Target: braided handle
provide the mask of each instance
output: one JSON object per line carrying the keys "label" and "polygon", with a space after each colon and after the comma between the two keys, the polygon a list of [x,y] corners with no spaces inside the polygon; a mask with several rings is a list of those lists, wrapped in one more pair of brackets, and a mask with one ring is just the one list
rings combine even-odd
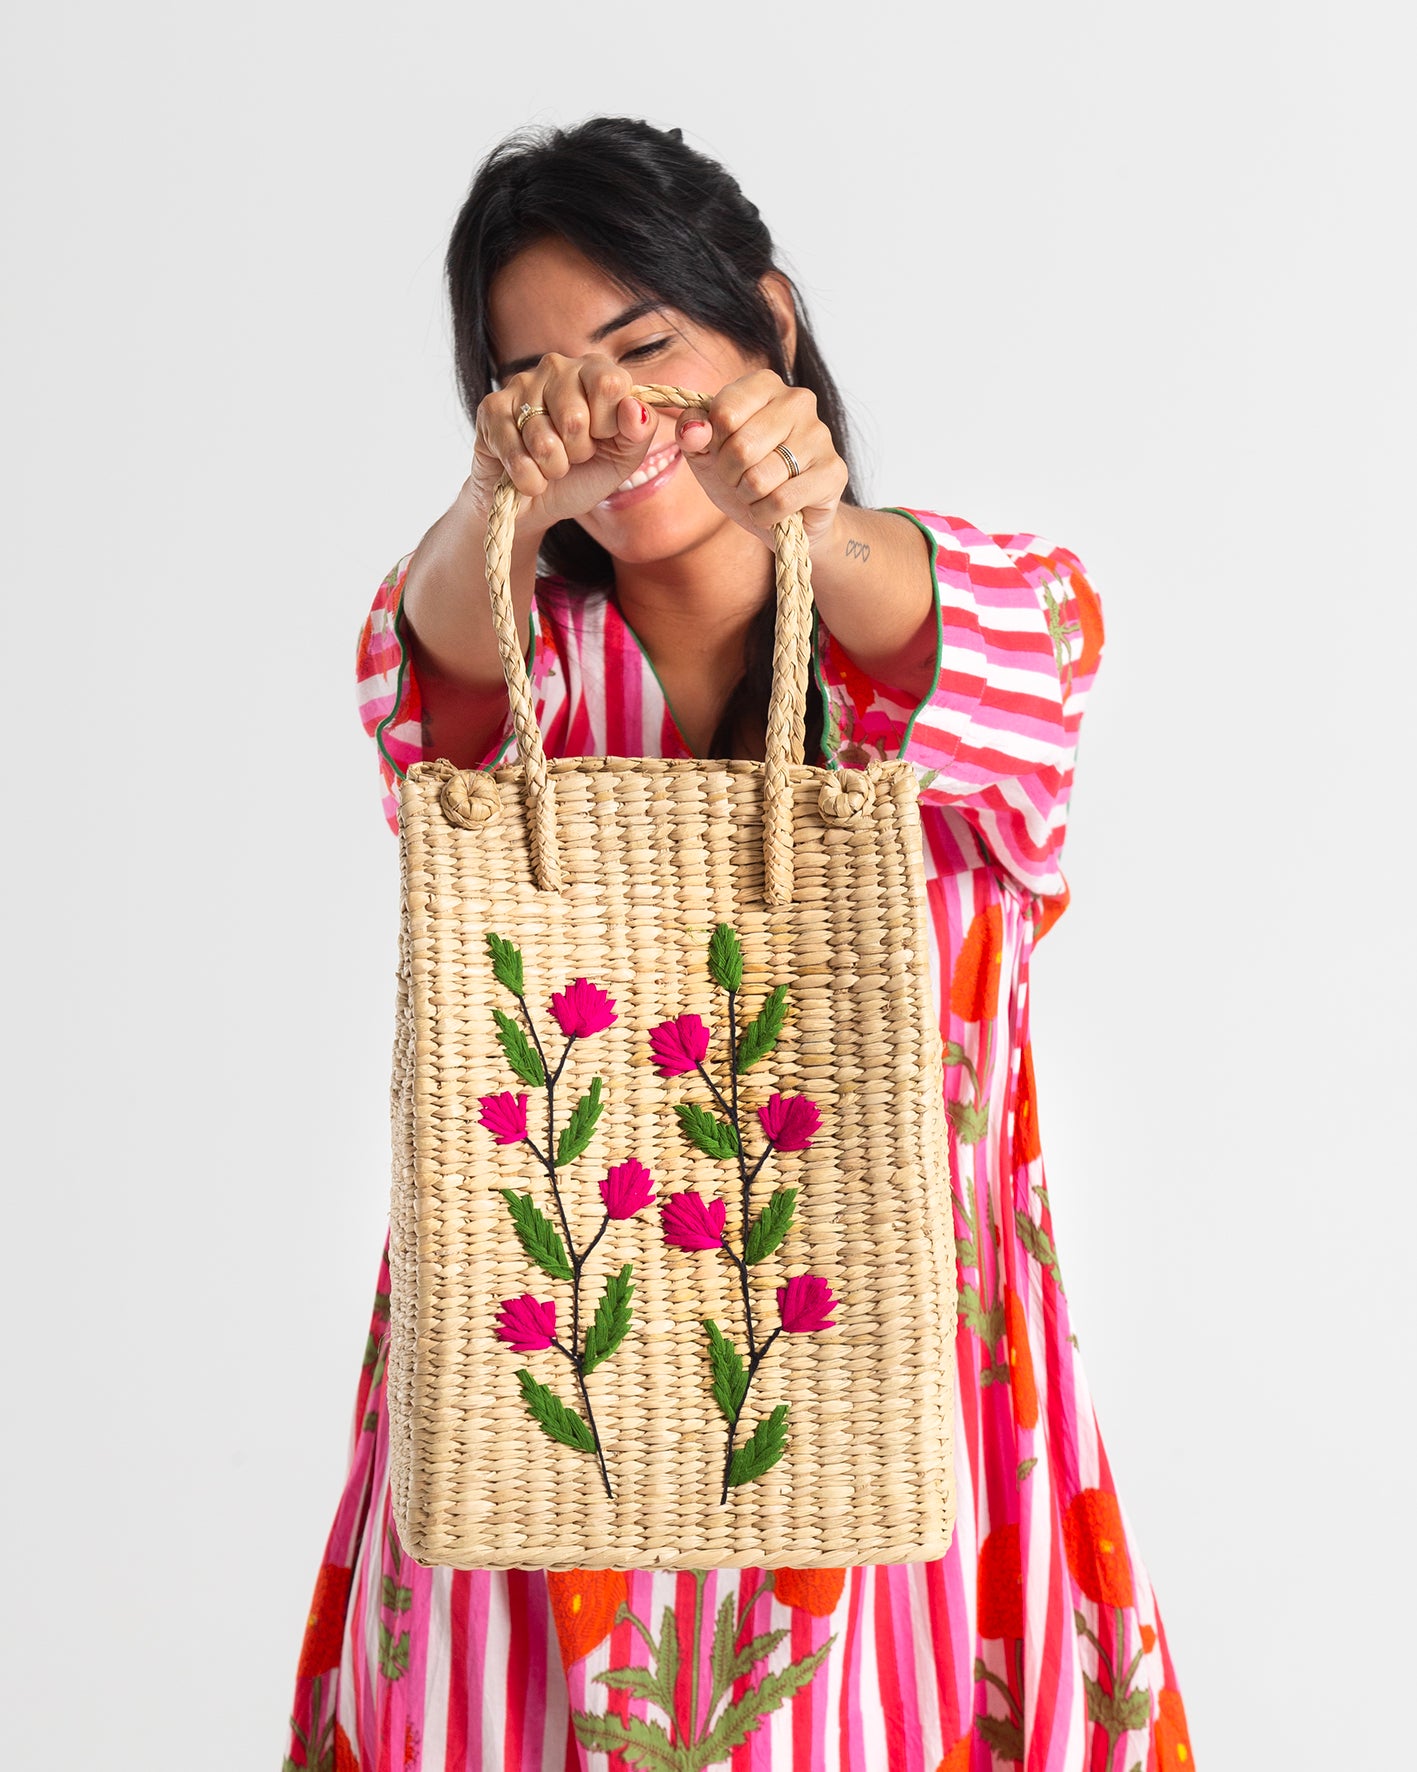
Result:
{"label": "braided handle", "polygon": [[[775,906],[791,902],[793,880],[791,766],[803,763],[812,605],[810,558],[801,517],[795,513],[774,527],[777,611],[764,766],[764,856],[766,901]],[[516,625],[509,585],[509,573],[520,494],[504,475],[494,496],[486,538],[486,572],[495,631],[524,775],[530,852],[535,880],[541,890],[560,891],[562,884],[555,820],[555,799]],[[672,386],[646,385],[629,390],[644,405],[706,411],[711,401],[702,394]]]}

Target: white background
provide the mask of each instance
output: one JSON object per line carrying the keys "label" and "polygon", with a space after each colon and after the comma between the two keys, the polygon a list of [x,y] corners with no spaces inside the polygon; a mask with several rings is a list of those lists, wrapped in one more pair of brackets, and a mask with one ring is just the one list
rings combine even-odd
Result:
{"label": "white background", "polygon": [[858,420],[870,495],[1043,533],[1080,552],[1105,602],[1110,644],[1085,727],[1067,865],[1075,900],[1034,969],[1041,1114],[1062,1260],[1115,1476],[1169,1627],[1201,1769],[1397,1764],[1411,1652],[1411,1189],[1413,406],[1409,41],[1372,5],[872,5],[852,22],[800,7],[198,6],[132,1],[13,11],[4,44],[6,646],[10,738],[7,1405],[3,1763],[12,1769],[277,1767],[304,1613],[337,1497],[385,1214],[397,859],[353,697],[353,642],[378,580],[452,500],[466,467],[439,276],[448,230],[481,154],[515,125],[617,111],[676,125],[735,171],[772,225]]}

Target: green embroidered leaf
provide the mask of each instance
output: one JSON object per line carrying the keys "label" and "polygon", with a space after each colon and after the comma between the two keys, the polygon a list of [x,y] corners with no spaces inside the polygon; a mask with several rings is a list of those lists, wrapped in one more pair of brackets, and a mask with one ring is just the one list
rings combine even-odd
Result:
{"label": "green embroidered leaf", "polygon": [[626,1721],[614,1717],[576,1711],[572,1718],[578,1741],[591,1752],[618,1753],[626,1764],[650,1772],[684,1772],[684,1758],[659,1723],[633,1716]]}
{"label": "green embroidered leaf", "polygon": [[985,1365],[980,1369],[979,1376],[981,1385],[988,1385],[996,1383],[1007,1383],[1009,1378],[1008,1369],[1002,1361],[996,1366]]}
{"label": "green embroidered leaf", "polygon": [[390,1294],[386,1292],[376,1292],[373,1310],[373,1316],[380,1320],[387,1320],[390,1314],[391,1306]]}
{"label": "green embroidered leaf", "polygon": [[378,1627],[379,1635],[378,1657],[380,1670],[386,1679],[393,1681],[400,1679],[408,1670],[410,1655],[410,1632],[404,1630],[396,1640],[390,1628],[381,1622]]}
{"label": "green embroidered leaf", "polygon": [[1133,1692],[1117,1695],[1111,1700],[1116,1733],[1120,1734],[1146,1728],[1149,1721],[1151,1708],[1149,1688],[1142,1688]]}
{"label": "green embroidered leaf", "polygon": [[629,1691],[633,1696],[656,1705],[673,1715],[673,1695],[665,1691],[658,1677],[647,1668],[624,1667],[611,1669],[593,1676],[594,1680],[612,1689]]}
{"label": "green embroidered leaf", "polygon": [[988,1127],[988,1103],[977,1108],[964,1100],[946,1101],[946,1112],[960,1144],[970,1146],[979,1142],[986,1134]]}
{"label": "green embroidered leaf", "polygon": [[959,1265],[966,1268],[978,1266],[978,1255],[974,1242],[969,1239],[956,1238],[956,1254]]}
{"label": "green embroidered leaf", "polygon": [[1030,1457],[1019,1464],[1017,1471],[1017,1483],[1022,1484],[1038,1463],[1037,1457]]}
{"label": "green embroidered leaf", "polygon": [[733,1126],[713,1116],[696,1104],[684,1103],[676,1106],[674,1110],[679,1119],[685,1135],[696,1148],[708,1155],[720,1159],[735,1159],[739,1152],[738,1136]]}
{"label": "green embroidered leaf", "polygon": [[534,1087],[545,1087],[546,1077],[540,1056],[517,1021],[497,1008],[492,1011],[498,1030],[498,1039],[512,1069],[519,1079]]}
{"label": "green embroidered leaf", "polygon": [[371,1410],[366,1413],[362,1423],[362,1432],[374,1432],[378,1424],[378,1410]]}
{"label": "green embroidered leaf", "polygon": [[740,1699],[724,1709],[710,1733],[694,1746],[688,1765],[696,1772],[722,1762],[770,1715],[810,1682],[835,1642],[834,1637],[819,1649],[777,1673],[770,1673]]}
{"label": "green embroidered leaf", "polygon": [[551,1277],[569,1282],[575,1278],[561,1238],[549,1219],[539,1210],[529,1194],[518,1195],[513,1189],[500,1189],[500,1193],[506,1202],[523,1248],[532,1261]]}
{"label": "green embroidered leaf", "polygon": [[632,1316],[630,1300],[634,1290],[632,1282],[632,1264],[626,1263],[617,1274],[608,1276],[594,1318],[586,1332],[582,1374],[588,1375],[620,1346],[629,1330]]}
{"label": "green embroidered leaf", "polygon": [[1015,1224],[1020,1238],[1029,1254],[1051,1273],[1060,1291],[1063,1289],[1056,1251],[1050,1237],[1025,1211],[1015,1208]]}
{"label": "green embroidered leaf", "polygon": [[555,1162],[557,1168],[565,1167],[581,1155],[588,1146],[603,1108],[602,1095],[602,1080],[597,1076],[592,1079],[589,1093],[579,1098],[566,1126],[559,1137]]}
{"label": "green embroidered leaf", "polygon": [[959,1289],[959,1321],[977,1335],[986,1348],[992,1348],[1003,1333],[1005,1318],[1004,1306],[998,1300],[988,1310],[983,1306],[978,1289],[972,1284],[968,1283]]}
{"label": "green embroidered leaf", "polygon": [[737,1054],[737,1068],[740,1073],[749,1069],[773,1050],[785,1024],[787,1004],[786,987],[778,986],[770,993],[758,1014],[746,1027],[739,1042]]}
{"label": "green embroidered leaf", "polygon": [[960,1043],[953,1041],[947,1041],[944,1047],[944,1062],[946,1066],[950,1066],[968,1062],[965,1049]]}
{"label": "green embroidered leaf", "polygon": [[712,1319],[703,1319],[703,1325],[708,1335],[714,1398],[725,1418],[732,1422],[736,1420],[747,1392],[748,1378],[741,1356]]}
{"label": "green embroidered leaf", "polygon": [[748,1676],[759,1662],[767,1660],[783,1640],[790,1636],[790,1629],[785,1627],[764,1633],[751,1639],[740,1648],[728,1664],[728,1684]]}
{"label": "green embroidered leaf", "polygon": [[785,1449],[789,1405],[777,1405],[769,1416],[760,1420],[747,1440],[734,1453],[729,1472],[729,1486],[736,1487],[760,1478],[779,1461]]}
{"label": "green embroidered leaf", "polygon": [[575,1450],[590,1452],[595,1451],[595,1442],[591,1431],[579,1414],[562,1403],[549,1388],[541,1384],[525,1369],[519,1369],[516,1374],[529,1412],[550,1438]]}
{"label": "green embroidered leaf", "polygon": [[1022,1761],[1024,1757],[1024,1746],[1022,1730],[1018,1725],[1007,1719],[981,1714],[975,1717],[975,1728],[978,1735],[986,1742],[997,1757],[1004,1760]]}
{"label": "green embroidered leaf", "polygon": [[489,931],[486,938],[492,960],[494,975],[499,983],[517,996],[525,996],[522,953],[515,944]]}
{"label": "green embroidered leaf", "polygon": [[751,1226],[746,1243],[744,1255],[745,1262],[750,1265],[760,1262],[777,1249],[791,1225],[798,1189],[789,1187],[776,1189],[767,1205]]}
{"label": "green embroidered leaf", "polygon": [[402,1612],[408,1611],[412,1607],[413,1599],[412,1589],[399,1585],[392,1576],[386,1575],[382,1578],[381,1595],[381,1603],[384,1608]]}
{"label": "green embroidered leaf", "polygon": [[[665,1690],[672,1694],[677,1686],[681,1658],[676,1615],[673,1607],[667,1607],[662,1615],[660,1640],[654,1657],[657,1675]],[[672,1706],[667,1708],[673,1716]]]}
{"label": "green embroidered leaf", "polygon": [[1050,1204],[1048,1191],[1045,1185],[1041,1184],[1034,1184],[1032,1190],[1039,1198],[1045,1210],[1050,1208]]}
{"label": "green embroidered leaf", "polygon": [[741,945],[735,931],[727,923],[720,923],[713,932],[710,942],[708,966],[711,978],[721,988],[728,992],[736,993],[742,986],[743,960]]}

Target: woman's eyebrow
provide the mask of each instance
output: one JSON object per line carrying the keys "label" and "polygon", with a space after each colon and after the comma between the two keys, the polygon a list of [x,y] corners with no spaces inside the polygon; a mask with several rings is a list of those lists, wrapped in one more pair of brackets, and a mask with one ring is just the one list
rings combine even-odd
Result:
{"label": "woman's eyebrow", "polygon": [[[590,334],[590,343],[598,344],[617,331],[649,313],[657,311],[662,304],[652,299],[647,299],[635,304]],[[516,359],[496,367],[497,380],[504,382],[512,376],[535,366],[541,359],[535,355]]]}

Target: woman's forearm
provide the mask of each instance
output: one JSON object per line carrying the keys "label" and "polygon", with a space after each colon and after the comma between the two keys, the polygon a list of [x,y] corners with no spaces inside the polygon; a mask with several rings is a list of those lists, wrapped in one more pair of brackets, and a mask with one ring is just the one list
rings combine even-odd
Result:
{"label": "woman's forearm", "polygon": [[860,669],[917,699],[925,694],[933,682],[936,660],[936,624],[930,549],[926,538],[912,522],[897,514],[854,507],[841,503],[831,533],[811,546],[813,591],[823,624]]}

